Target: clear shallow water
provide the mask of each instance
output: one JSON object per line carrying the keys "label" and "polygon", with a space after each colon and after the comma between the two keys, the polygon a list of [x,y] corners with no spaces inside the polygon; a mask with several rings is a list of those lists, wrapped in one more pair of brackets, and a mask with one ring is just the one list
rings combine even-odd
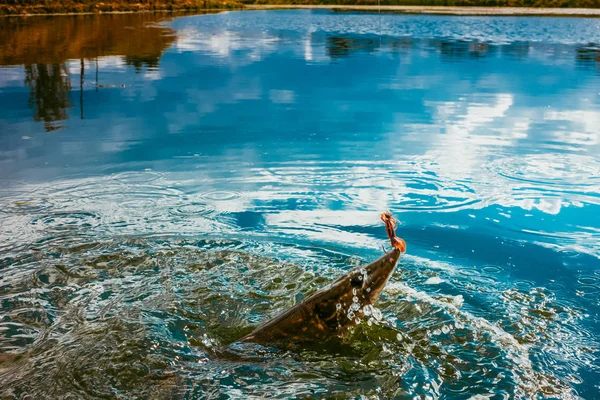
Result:
{"label": "clear shallow water", "polygon": [[[298,11],[241,12],[173,18],[167,15],[124,15],[1,20],[0,64],[0,390],[6,396],[203,398],[351,396],[468,398],[477,394],[514,397],[595,398],[600,388],[599,353],[600,251],[600,19],[411,16]],[[399,231],[409,249],[378,304],[383,320],[360,325],[347,341],[288,352],[228,344],[353,266],[379,257],[386,235],[377,213],[388,209],[402,222]]]}

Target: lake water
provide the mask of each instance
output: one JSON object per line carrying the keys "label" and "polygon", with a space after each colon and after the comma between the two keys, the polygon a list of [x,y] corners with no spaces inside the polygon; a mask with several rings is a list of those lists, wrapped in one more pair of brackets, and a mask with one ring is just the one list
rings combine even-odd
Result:
{"label": "lake water", "polygon": [[[53,398],[359,398],[599,398],[600,374],[600,18],[461,17],[294,10],[233,12],[205,15],[138,14],[0,19],[0,392],[4,397]],[[383,319],[361,324],[337,345],[300,347],[295,351],[237,345],[235,340],[357,264],[375,260],[389,243],[378,214],[389,209],[400,221],[398,232],[409,248],[378,303]]]}

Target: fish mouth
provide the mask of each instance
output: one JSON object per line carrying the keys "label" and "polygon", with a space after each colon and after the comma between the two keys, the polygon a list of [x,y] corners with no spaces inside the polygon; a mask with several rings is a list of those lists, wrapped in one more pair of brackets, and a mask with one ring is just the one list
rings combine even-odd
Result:
{"label": "fish mouth", "polygon": [[389,252],[387,253],[379,259],[365,267],[366,273],[366,277],[364,289],[367,291],[371,302],[374,302],[386,285],[394,270],[402,253],[401,249],[394,248]]}

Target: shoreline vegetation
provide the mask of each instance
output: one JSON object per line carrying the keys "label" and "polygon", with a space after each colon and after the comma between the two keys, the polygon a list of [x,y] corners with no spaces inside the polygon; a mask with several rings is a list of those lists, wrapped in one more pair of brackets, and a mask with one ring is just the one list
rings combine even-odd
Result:
{"label": "shoreline vegetation", "polygon": [[240,9],[244,8],[243,4],[236,0],[110,0],[104,1],[92,0],[0,0],[0,15],[66,14],[114,13],[123,12],[189,11]]}
{"label": "shoreline vegetation", "polygon": [[89,0],[0,0],[0,15],[67,14],[176,11],[196,12],[206,10],[256,9],[275,9],[304,8],[375,11],[379,10],[387,12],[466,15],[535,15],[600,16],[600,0],[381,0],[381,7],[376,0],[111,0],[107,1]]}
{"label": "shoreline vegetation", "polygon": [[328,9],[344,11],[365,11],[374,12],[378,11],[385,12],[412,14],[462,15],[499,16],[503,15],[524,16],[530,15],[545,16],[575,16],[600,17],[600,8],[575,8],[553,7],[519,7],[497,6],[493,7],[489,6],[439,6],[417,5],[402,6],[386,5],[306,5],[290,4],[286,5],[268,4],[247,4],[244,9],[250,10],[299,9]]}

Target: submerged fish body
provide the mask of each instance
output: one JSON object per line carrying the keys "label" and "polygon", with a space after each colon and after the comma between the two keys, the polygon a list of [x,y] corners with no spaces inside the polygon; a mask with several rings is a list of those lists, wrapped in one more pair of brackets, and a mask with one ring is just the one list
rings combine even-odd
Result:
{"label": "submerged fish body", "polygon": [[317,341],[323,341],[333,336],[342,334],[350,327],[360,322],[360,318],[365,312],[365,307],[374,303],[385,286],[396,266],[402,251],[396,247],[377,260],[369,265],[355,268],[342,276],[332,283],[308,297],[298,304],[284,312],[277,317],[259,326],[252,332],[239,340],[243,342],[252,342],[264,345],[271,345]]}

